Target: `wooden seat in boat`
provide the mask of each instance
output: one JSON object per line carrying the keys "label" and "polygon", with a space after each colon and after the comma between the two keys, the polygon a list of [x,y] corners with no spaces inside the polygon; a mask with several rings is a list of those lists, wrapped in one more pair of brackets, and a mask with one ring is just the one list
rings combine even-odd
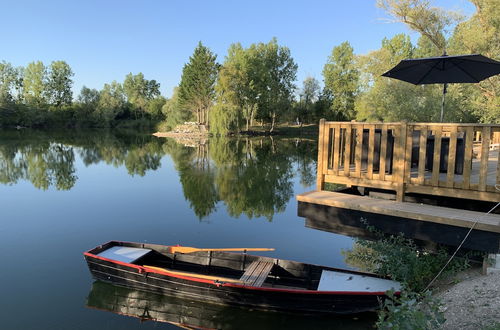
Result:
{"label": "wooden seat in boat", "polygon": [[260,287],[264,283],[272,268],[274,264],[272,262],[258,261],[253,261],[248,267],[245,272],[240,279],[240,280],[244,285]]}

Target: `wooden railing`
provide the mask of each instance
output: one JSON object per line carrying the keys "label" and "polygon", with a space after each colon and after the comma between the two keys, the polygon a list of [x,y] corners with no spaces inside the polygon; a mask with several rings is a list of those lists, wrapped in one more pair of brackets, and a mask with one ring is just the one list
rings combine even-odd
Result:
{"label": "wooden railing", "polygon": [[406,193],[417,193],[489,201],[500,201],[500,191],[494,187],[500,185],[500,168],[499,145],[494,140],[500,133],[500,125],[480,124],[416,123],[373,123],[351,122],[327,122],[321,119],[319,132],[317,190],[323,190],[325,182],[338,183],[347,185],[382,189],[395,191],[397,200],[402,202]]}

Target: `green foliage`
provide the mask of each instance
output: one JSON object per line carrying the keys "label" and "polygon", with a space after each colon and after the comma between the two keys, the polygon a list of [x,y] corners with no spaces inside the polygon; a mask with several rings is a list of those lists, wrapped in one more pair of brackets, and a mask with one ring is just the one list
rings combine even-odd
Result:
{"label": "green foliage", "polygon": [[[288,48],[278,44],[275,38],[268,43],[251,44],[249,48],[245,49],[239,44],[230,45],[226,59],[221,69],[217,85],[218,102],[224,103],[224,107],[239,111],[242,115],[232,115],[220,121],[224,122],[229,119],[237,121],[231,124],[234,127],[240,127],[240,117],[246,122],[247,131],[255,118],[271,124],[270,131],[274,129],[275,125],[280,118],[291,110],[297,67]],[[218,111],[222,115],[227,115],[228,111]]]}
{"label": "green foliage", "polygon": [[106,122],[109,122],[113,120],[125,110],[126,103],[125,96],[122,85],[114,80],[111,84],[105,84],[102,90],[101,89],[98,105],[96,110],[96,114],[103,120]]}
{"label": "green foliage", "polygon": [[31,105],[35,107],[40,107],[47,104],[46,91],[47,73],[47,69],[41,61],[33,62],[28,64],[24,71],[23,86],[23,97],[27,105]]}
{"label": "green foliage", "polygon": [[216,62],[216,56],[208,49],[200,41],[188,63],[184,66],[179,89],[179,97],[178,101],[181,109],[192,112],[196,116],[197,123],[204,124],[208,124],[208,113],[214,100],[215,94],[215,84],[217,77],[219,66]]}
{"label": "green foliage", "polygon": [[237,132],[240,130],[238,125],[241,121],[241,113],[239,112],[237,107],[232,104],[219,102],[214,107],[210,113],[210,132],[216,135],[226,135],[232,132]]}
{"label": "green foliage", "polygon": [[312,77],[307,77],[303,82],[303,86],[299,94],[299,101],[296,105],[294,114],[300,123],[312,123],[318,121],[320,118],[317,117],[315,111],[315,105],[318,101],[320,96],[320,86],[318,80]]}
{"label": "green foliage", "polygon": [[159,126],[159,131],[170,131],[178,125],[183,123],[187,121],[191,121],[193,118],[193,114],[182,109],[179,104],[179,87],[175,87],[171,98],[166,100],[161,110],[163,115],[164,119]]}
{"label": "green foliage", "polygon": [[[406,289],[416,292],[423,291],[430,282],[447,262],[449,257],[446,250],[440,249],[434,253],[428,252],[417,247],[414,242],[410,239],[405,238],[402,234],[396,235],[385,236],[370,226],[367,226],[369,230],[377,235],[377,240],[373,241],[357,239],[351,251],[343,251],[347,263],[384,276],[389,276],[393,279],[402,283]],[[468,267],[468,261],[460,259],[453,259],[443,274],[448,275],[464,269]]]}
{"label": "green foliage", "polygon": [[457,13],[430,6],[430,1],[426,0],[377,0],[377,6],[383,9],[398,22],[404,23],[411,29],[419,33],[423,36],[427,38],[443,53],[446,48],[446,35],[449,31],[449,28],[458,22],[462,18]]}
{"label": "green foliage", "polygon": [[355,111],[354,104],[359,88],[359,71],[355,63],[355,58],[353,49],[347,41],[338,46],[334,47],[324,67],[323,72],[326,93],[330,96],[331,103],[330,107],[331,113],[327,114],[327,118],[331,118],[349,120],[355,118]]}
{"label": "green foliage", "polygon": [[45,88],[45,92],[47,95],[49,102],[57,107],[64,105],[68,105],[72,103],[72,92],[71,88],[73,82],[71,78],[74,74],[70,66],[66,62],[62,61],[53,61],[48,72],[47,82]]}
{"label": "green foliage", "polygon": [[387,329],[396,330],[418,330],[439,329],[445,321],[444,314],[441,310],[441,302],[436,298],[432,296],[430,292],[419,294],[408,292],[402,292],[400,296],[396,296],[393,292],[388,292],[388,298],[384,300],[381,310],[378,315],[378,320],[376,324],[377,328],[383,330]]}
{"label": "green foliage", "polygon": [[[161,94],[159,90],[160,86],[155,80],[149,80],[145,79],[143,74],[139,73],[136,75],[129,73],[125,78],[123,85],[123,91],[127,100],[131,106],[136,119],[139,115],[143,118],[146,113],[157,115],[161,112],[161,108],[163,104],[159,105],[163,100],[156,101],[156,99]],[[149,104],[153,102],[157,102],[154,104]]]}

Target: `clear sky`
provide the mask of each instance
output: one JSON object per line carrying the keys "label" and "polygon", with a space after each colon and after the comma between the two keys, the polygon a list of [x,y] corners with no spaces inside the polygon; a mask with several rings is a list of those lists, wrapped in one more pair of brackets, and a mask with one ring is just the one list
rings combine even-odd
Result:
{"label": "clear sky", "polygon": [[[322,80],[321,71],[333,47],[346,40],[350,42],[356,54],[363,54],[379,48],[382,39],[403,32],[409,33],[415,41],[419,35],[411,32],[402,24],[384,22],[385,14],[375,6],[375,0],[306,0],[302,1],[260,0],[208,0],[186,1],[168,0],[119,0],[52,1],[30,0],[0,1],[1,14],[0,25],[0,58],[16,66],[24,66],[35,60],[41,60],[47,65],[54,60],[65,60],[74,70],[74,93],[76,97],[82,86],[101,89],[103,84],[115,80],[122,82],[127,73],[143,72],[147,79],[155,79],[161,83],[161,93],[170,97],[172,89],[180,80],[182,68],[200,40],[218,56],[218,61],[222,63],[230,43],[240,42],[245,46],[258,42],[267,42],[273,37],[277,37],[279,44],[289,47],[298,67],[298,86],[309,75]],[[449,9],[460,10],[465,14],[473,13],[473,7],[467,0],[435,0],[434,5]]]}

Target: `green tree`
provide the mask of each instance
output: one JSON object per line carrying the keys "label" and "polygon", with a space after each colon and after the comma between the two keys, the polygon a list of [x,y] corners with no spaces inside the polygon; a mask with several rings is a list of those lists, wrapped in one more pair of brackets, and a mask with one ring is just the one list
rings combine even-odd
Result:
{"label": "green tree", "polygon": [[87,107],[94,109],[98,106],[100,97],[100,92],[96,89],[92,89],[85,86],[83,86],[79,95],[77,99],[77,102]]}
{"label": "green tree", "polygon": [[124,111],[126,104],[125,96],[122,85],[114,80],[111,84],[105,84],[102,90],[101,89],[98,105],[96,111],[99,116],[103,119],[108,122],[113,120]]}
{"label": "green tree", "polygon": [[165,119],[160,125],[160,130],[168,131],[174,128],[178,125],[184,122],[188,121],[192,119],[192,112],[183,111],[179,104],[179,88],[175,87],[171,98],[167,99],[161,109],[163,116]]}
{"label": "green tree", "polygon": [[64,61],[53,61],[50,66],[48,73],[47,81],[45,89],[49,102],[57,107],[64,105],[70,105],[72,102],[72,86],[73,82],[71,78],[74,74],[70,66]]}
{"label": "green tree", "polygon": [[13,95],[15,86],[16,76],[16,72],[15,68],[13,68],[11,64],[4,61],[0,62],[0,106],[4,107],[13,103],[14,99]]}
{"label": "green tree", "polygon": [[131,73],[129,73],[126,77],[123,85],[123,89],[128,101],[132,106],[137,119],[137,113],[140,113],[142,117],[147,112],[148,108],[148,103],[160,95],[160,84],[153,80],[149,80],[145,79],[143,74],[139,72],[136,76]]}
{"label": "green tree", "polygon": [[250,53],[254,53],[256,57],[258,70],[255,71],[259,77],[256,84],[259,90],[258,97],[258,114],[261,119],[271,123],[270,132],[272,132],[279,117],[292,109],[291,105],[295,88],[294,81],[296,80],[297,66],[292,57],[288,47],[278,45],[276,37],[266,44],[262,43],[251,45],[249,49]]}
{"label": "green tree", "polygon": [[225,61],[220,70],[216,86],[217,96],[217,106],[212,120],[216,121],[216,125],[213,129],[219,134],[228,131],[232,128],[239,130],[240,125],[239,120],[241,116],[246,123],[247,132],[257,113],[258,99],[259,93],[256,87],[254,76],[257,71],[254,64],[256,63],[250,56],[249,52],[244,49],[239,43],[230,45]]}
{"label": "green tree", "polygon": [[323,73],[325,88],[331,99],[331,113],[329,117],[337,119],[353,119],[355,115],[354,103],[359,89],[359,78],[360,74],[356,64],[353,49],[347,41],[338,46],[334,47],[323,69]]}
{"label": "green tree", "polygon": [[319,81],[313,77],[307,77],[303,82],[303,86],[299,94],[299,101],[298,106],[297,117],[301,123],[304,122],[311,122],[314,116],[315,103],[319,100],[320,92],[320,88]]}
{"label": "green tree", "polygon": [[[479,53],[500,61],[500,5],[498,1],[494,0],[470,0],[476,6],[476,11],[472,17],[468,20],[458,24],[450,41],[450,51],[459,54],[468,54]],[[464,96],[463,107],[469,107],[479,117],[482,122],[491,123],[500,123],[500,76],[496,75],[483,81],[478,84],[463,84],[454,86],[460,94]]]}
{"label": "green tree", "polygon": [[200,42],[195,49],[193,54],[190,58],[188,63],[184,65],[183,71],[179,88],[179,104],[182,109],[193,112],[198,123],[203,124],[208,124],[208,114],[214,100],[215,94],[214,86],[217,78],[218,68],[216,61],[216,56]]}
{"label": "green tree", "polygon": [[40,107],[47,104],[46,91],[47,73],[47,69],[41,61],[33,62],[28,64],[24,71],[23,88],[23,96],[26,103],[33,106]]}

